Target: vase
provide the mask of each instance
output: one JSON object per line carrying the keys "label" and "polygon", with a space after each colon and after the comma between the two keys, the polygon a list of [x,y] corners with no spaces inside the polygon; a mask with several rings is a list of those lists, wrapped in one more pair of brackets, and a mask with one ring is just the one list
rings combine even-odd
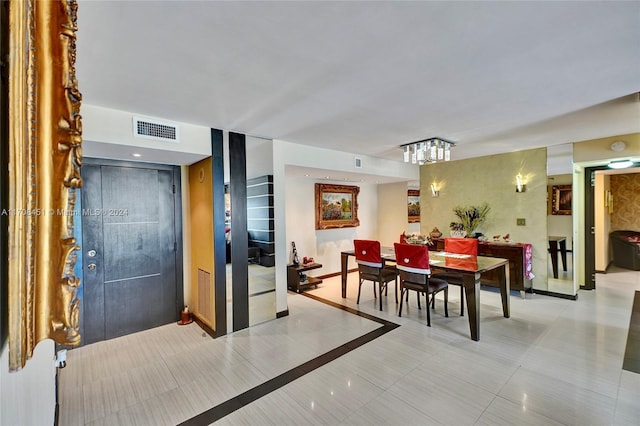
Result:
{"label": "vase", "polygon": [[462,238],[466,237],[466,231],[462,230],[459,231],[453,230],[450,231],[450,236],[456,238]]}

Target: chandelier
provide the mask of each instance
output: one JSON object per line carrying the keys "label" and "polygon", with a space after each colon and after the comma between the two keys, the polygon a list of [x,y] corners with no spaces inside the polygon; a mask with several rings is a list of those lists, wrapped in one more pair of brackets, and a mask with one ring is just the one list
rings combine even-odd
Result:
{"label": "chandelier", "polygon": [[404,162],[409,163],[422,165],[426,163],[431,163],[439,161],[450,161],[450,148],[455,145],[455,143],[438,137],[436,137],[400,145],[404,150]]}

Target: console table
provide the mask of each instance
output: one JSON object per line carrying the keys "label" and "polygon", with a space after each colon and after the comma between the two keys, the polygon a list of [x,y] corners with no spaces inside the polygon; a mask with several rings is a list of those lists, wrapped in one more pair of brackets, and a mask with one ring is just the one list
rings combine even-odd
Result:
{"label": "console table", "polygon": [[287,284],[289,289],[300,293],[305,288],[309,286],[313,286],[317,287],[318,284],[322,283],[322,279],[308,276],[303,272],[315,269],[322,268],[323,264],[315,263],[299,264],[300,265],[291,264],[287,265]]}
{"label": "console table", "polygon": [[[519,290],[523,298],[526,291],[531,289],[532,285],[526,266],[526,254],[527,246],[531,250],[531,244],[508,243],[484,241],[480,241],[478,247],[478,255],[483,256],[509,259],[510,285],[511,290]],[[482,273],[481,284],[495,287],[499,287],[498,278],[495,271],[489,271]],[[440,252],[444,250],[444,238],[433,238],[434,245],[429,248]]]}

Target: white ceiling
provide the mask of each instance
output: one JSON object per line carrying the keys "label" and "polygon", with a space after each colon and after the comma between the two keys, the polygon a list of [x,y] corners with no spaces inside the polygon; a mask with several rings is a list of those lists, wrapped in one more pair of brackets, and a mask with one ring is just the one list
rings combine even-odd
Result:
{"label": "white ceiling", "polygon": [[84,103],[156,117],[355,153],[402,160],[400,144],[437,135],[458,143],[451,154],[454,160],[640,131],[640,2],[385,2],[80,1],[78,15],[77,74]]}

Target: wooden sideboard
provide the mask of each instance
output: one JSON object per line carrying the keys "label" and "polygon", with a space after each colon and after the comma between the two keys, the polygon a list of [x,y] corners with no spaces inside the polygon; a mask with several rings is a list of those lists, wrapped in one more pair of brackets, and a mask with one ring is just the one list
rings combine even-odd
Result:
{"label": "wooden sideboard", "polygon": [[[520,244],[514,244],[495,242],[479,242],[478,251],[478,255],[508,259],[509,260],[510,290],[519,290],[524,298],[524,292],[530,290],[532,286],[531,280],[527,279],[525,273],[525,246]],[[498,278],[494,270],[482,274],[481,279],[482,284],[494,287],[498,287]],[[434,245],[430,247],[431,250],[444,251],[444,238],[433,238]]]}

